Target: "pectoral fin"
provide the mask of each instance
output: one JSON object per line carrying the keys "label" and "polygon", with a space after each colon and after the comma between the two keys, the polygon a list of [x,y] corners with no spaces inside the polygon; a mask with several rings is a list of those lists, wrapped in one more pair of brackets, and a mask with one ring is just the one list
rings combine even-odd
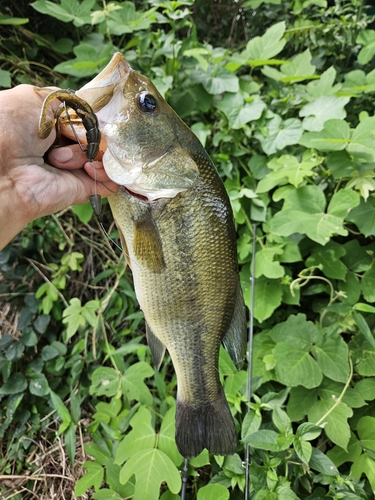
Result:
{"label": "pectoral fin", "polygon": [[137,259],[138,263],[148,268],[149,271],[157,273],[161,272],[165,267],[162,244],[158,230],[150,212],[148,211],[143,214],[141,218],[133,220],[134,226],[134,239],[133,243],[134,253]]}
{"label": "pectoral fin", "polygon": [[162,343],[155,335],[152,331],[148,324],[146,322],[146,333],[147,341],[151,351],[154,364],[157,371],[159,370],[165,353],[166,348]]}
{"label": "pectoral fin", "polygon": [[238,284],[236,293],[235,308],[231,323],[222,341],[224,346],[237,368],[241,368],[246,356],[247,338],[247,324],[245,307],[239,281]]}

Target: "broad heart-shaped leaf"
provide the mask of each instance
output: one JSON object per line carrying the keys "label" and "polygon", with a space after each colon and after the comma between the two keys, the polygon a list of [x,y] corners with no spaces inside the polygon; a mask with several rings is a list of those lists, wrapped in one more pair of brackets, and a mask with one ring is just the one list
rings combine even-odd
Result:
{"label": "broad heart-shaped leaf", "polygon": [[[276,308],[281,304],[282,296],[282,291],[280,286],[278,280],[268,279],[264,277],[260,277],[255,283],[254,292],[254,317],[260,322],[261,322],[270,317]],[[244,289],[245,300],[249,308],[250,307],[251,301],[251,289],[247,281],[246,286],[248,287]]]}
{"label": "broad heart-shaped leaf", "polygon": [[323,378],[321,370],[316,362],[307,351],[286,342],[280,342],[274,348],[273,353],[276,363],[275,371],[280,382],[287,386],[294,387],[300,385],[302,385],[307,388],[313,388],[319,386]]}
{"label": "broad heart-shaped leaf", "polygon": [[369,454],[364,453],[358,457],[354,462],[351,468],[350,473],[354,478],[360,479],[363,473],[365,474],[369,481],[371,486],[372,490],[375,491],[375,461]]}
{"label": "broad heart-shaped leaf", "polygon": [[371,196],[366,201],[361,198],[358,206],[353,209],[347,217],[347,221],[348,220],[354,223],[362,234],[366,237],[375,235],[375,198]]}
{"label": "broad heart-shaped leaf", "polygon": [[304,118],[302,125],[305,130],[313,132],[322,130],[325,122],[331,119],[344,119],[346,116],[346,112],[344,108],[350,99],[346,97],[326,96],[322,96],[307,104],[300,109],[299,116]]}
{"label": "broad heart-shaped leaf", "polygon": [[274,154],[278,150],[282,150],[287,146],[297,144],[301,137],[303,131],[301,121],[295,118],[291,118],[283,121],[280,115],[275,115],[267,125],[268,134],[265,138],[261,133],[256,133],[255,137],[260,140],[263,151],[268,155]]}
{"label": "broad heart-shaped leaf", "polygon": [[333,195],[328,206],[328,213],[337,217],[345,219],[348,214],[356,207],[360,204],[360,196],[354,190],[350,189],[343,188],[333,194]]}
{"label": "broad heart-shaped leaf", "polygon": [[340,261],[340,257],[341,257],[347,253],[344,248],[338,245],[336,246],[332,246],[328,248],[317,247],[311,254],[306,261],[306,266],[310,267],[313,266],[319,266],[323,272],[326,277],[336,279],[345,280],[346,275],[347,271],[347,267]]}
{"label": "broad heart-shaped leaf", "polygon": [[162,424],[160,430],[158,441],[158,448],[166,454],[173,462],[176,466],[180,466],[183,461],[183,457],[179,452],[175,440],[175,417],[176,407],[172,406],[166,413],[163,418]]}
{"label": "broad heart-shaped leaf", "polygon": [[172,493],[178,493],[181,487],[181,477],[179,471],[169,457],[159,449],[148,449],[137,452],[131,457],[122,468],[120,472],[120,483],[126,483],[133,474],[136,478],[134,500],[158,500],[160,493],[160,486],[165,480]]}
{"label": "broad heart-shaped leaf", "polygon": [[280,67],[281,71],[285,77],[281,80],[287,82],[292,82],[304,80],[304,78],[315,74],[315,67],[311,63],[312,56],[308,48],[307,50],[295,56],[290,64],[285,64]]}
{"label": "broad heart-shaped leaf", "polygon": [[96,75],[101,71],[106,63],[108,63],[113,51],[113,47],[109,44],[104,46],[103,50],[99,53],[96,48],[88,43],[82,43],[73,48],[76,58],[65,61],[55,66],[54,70],[63,73],[82,78]]}
{"label": "broad heart-shaped leaf", "polygon": [[316,166],[316,162],[310,161],[303,161],[300,163],[296,157],[291,155],[282,155],[281,157],[272,159],[267,165],[272,171],[259,181],[257,188],[258,193],[268,192],[276,186],[285,184],[288,182],[296,187],[297,187],[303,182],[305,178],[313,175],[312,169]]}
{"label": "broad heart-shaped leaf", "polygon": [[338,445],[346,451],[350,436],[350,428],[347,419],[353,415],[352,409],[342,402],[337,405],[335,399],[328,400],[324,399],[316,402],[310,410],[308,415],[309,421],[315,423],[319,421],[323,418],[322,424],[326,422],[325,431],[329,439],[334,443]]}
{"label": "broad heart-shaped leaf", "polygon": [[294,233],[306,234],[311,239],[323,245],[325,245],[333,234],[347,235],[347,231],[343,229],[343,219],[330,214],[323,213],[326,204],[324,194],[318,186],[303,186],[296,189],[286,191],[283,195],[285,199],[284,205],[282,210],[276,213],[270,222],[271,231],[276,234],[282,236],[289,236]]}
{"label": "broad heart-shaped leaf", "polygon": [[354,365],[358,374],[367,377],[375,376],[375,349],[370,345],[362,334],[353,337],[349,344],[349,349],[350,349]]}
{"label": "broad heart-shaped leaf", "polygon": [[151,377],[154,373],[153,369],[147,362],[138,362],[128,368],[122,376],[122,390],[129,400],[135,400],[139,401],[143,404],[147,404],[152,405],[153,398],[149,389],[143,381],[145,377]]}
{"label": "broad heart-shaped leaf", "polygon": [[345,341],[339,336],[335,337],[326,337],[320,342],[312,348],[312,353],[318,364],[323,374],[327,377],[335,381],[342,382],[346,382],[349,375],[348,347]]}
{"label": "broad heart-shaped leaf", "polygon": [[365,449],[375,451],[375,418],[370,416],[365,416],[360,419],[357,425],[357,431],[360,438],[361,444]]}
{"label": "broad heart-shaped leaf", "polygon": [[349,142],[351,134],[349,125],[346,121],[338,119],[330,119],[325,122],[323,129],[319,132],[305,132],[299,140],[298,143],[308,148],[312,148],[321,151],[339,151],[345,149]]}
{"label": "broad heart-shaped leaf", "polygon": [[281,52],[286,43],[286,39],[282,39],[285,31],[285,22],[283,21],[272,26],[261,36],[257,36],[251,39],[248,43],[246,49],[249,58],[253,59],[264,60],[271,59]]}
{"label": "broad heart-shaped leaf", "polygon": [[255,276],[257,278],[263,275],[265,277],[274,279],[281,278],[285,273],[284,267],[279,262],[274,260],[276,255],[279,255],[283,253],[282,244],[274,247],[267,247],[260,250],[256,253],[256,257],[255,262],[256,263]]}
{"label": "broad heart-shaped leaf", "polygon": [[346,93],[350,95],[358,95],[358,94],[374,92],[375,90],[375,69],[366,75],[364,71],[360,70],[354,70],[344,75],[344,81],[341,93]]}
{"label": "broad heart-shaped leaf", "polygon": [[224,486],[220,484],[209,484],[198,489],[197,500],[228,500],[230,495],[229,490]]}
{"label": "broad heart-shaped leaf", "polygon": [[108,29],[112,35],[122,35],[125,33],[131,33],[140,30],[148,29],[154,20],[147,13],[137,12],[134,3],[129,1],[125,1],[120,4],[121,8],[110,12],[108,18]]}
{"label": "broad heart-shaped leaf", "polygon": [[121,465],[129,458],[137,452],[141,450],[146,450],[154,447],[156,437],[154,428],[151,423],[151,419],[152,417],[150,412],[146,407],[141,407],[133,417],[131,421],[132,430],[129,432],[119,444],[116,451],[115,464]]}
{"label": "broad heart-shaped leaf", "polygon": [[365,64],[372,60],[375,54],[375,30],[362,30],[357,37],[356,42],[364,46],[358,54],[358,60],[361,64]]}
{"label": "broad heart-shaped leaf", "polygon": [[316,99],[322,96],[326,96],[335,95],[340,88],[341,84],[334,85],[336,74],[336,69],[332,66],[320,75],[320,79],[308,83],[306,87],[308,93],[311,97]]}
{"label": "broad heart-shaped leaf", "polygon": [[230,71],[224,68],[217,69],[211,64],[207,69],[207,73],[200,68],[194,71],[192,78],[197,82],[202,84],[206,91],[210,94],[220,94],[224,92],[230,92],[235,93],[239,91],[239,81],[237,76]]}
{"label": "broad heart-shaped leaf", "polygon": [[80,496],[84,494],[89,488],[93,486],[96,491],[100,489],[104,476],[104,471],[103,467],[99,464],[95,462],[86,461],[82,466],[87,469],[86,474],[77,481],[74,491],[75,496]]}
{"label": "broad heart-shaped leaf", "polygon": [[319,333],[315,325],[310,321],[306,321],[306,316],[301,313],[296,315],[290,315],[287,320],[277,324],[270,330],[269,335],[275,343],[286,342],[307,351],[310,349],[312,344],[318,340]]}
{"label": "broad heart-shaped leaf", "polygon": [[93,372],[92,376],[92,380],[90,388],[90,394],[94,394],[97,396],[105,396],[110,397],[115,395],[119,391],[121,384],[121,374],[117,372],[113,369],[108,367],[99,367]]}
{"label": "broad heart-shaped leaf", "polygon": [[218,103],[217,107],[227,116],[230,128],[235,129],[239,129],[250,121],[259,119],[266,105],[257,95],[252,102],[244,102],[243,96],[239,93],[226,93],[223,99]]}
{"label": "broad heart-shaped leaf", "polygon": [[61,0],[61,4],[57,4],[46,0],[38,0],[32,4],[31,4],[38,12],[52,16],[64,22],[68,22],[73,21],[73,24],[78,27],[87,24],[91,24],[90,12],[95,2],[94,0],[84,0],[80,3],[75,0]]}
{"label": "broad heart-shaped leaf", "polygon": [[360,122],[356,128],[353,132],[351,139],[347,148],[348,153],[361,160],[362,161],[371,162],[375,162],[375,143],[374,139],[375,129],[375,117],[369,117]]}

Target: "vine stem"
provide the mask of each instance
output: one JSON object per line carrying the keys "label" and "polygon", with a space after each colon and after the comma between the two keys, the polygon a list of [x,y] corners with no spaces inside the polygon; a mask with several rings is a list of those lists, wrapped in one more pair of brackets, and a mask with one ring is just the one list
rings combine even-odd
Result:
{"label": "vine stem", "polygon": [[353,376],[353,364],[351,359],[349,355],[350,373],[348,379],[340,395],[336,400],[333,406],[315,423],[315,425],[320,426],[328,416],[340,403],[348,388]]}

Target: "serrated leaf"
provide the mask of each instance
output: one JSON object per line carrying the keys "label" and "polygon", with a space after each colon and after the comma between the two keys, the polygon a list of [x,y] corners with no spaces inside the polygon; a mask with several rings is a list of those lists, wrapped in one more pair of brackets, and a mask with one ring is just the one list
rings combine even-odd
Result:
{"label": "serrated leaf", "polygon": [[89,488],[93,487],[98,491],[103,481],[104,475],[104,471],[103,467],[95,462],[86,461],[82,466],[87,469],[86,474],[78,480],[75,486],[74,492],[75,496],[80,496],[84,494]]}
{"label": "serrated leaf", "polygon": [[142,450],[132,456],[121,469],[120,474],[120,482],[125,484],[133,474],[136,478],[134,500],[143,500],[146,498],[149,500],[157,500],[159,497],[160,486],[165,480],[169,488],[172,493],[179,493],[181,486],[181,477],[179,471],[168,456],[160,450],[156,449],[151,449],[147,450]]}
{"label": "serrated leaf", "polygon": [[253,59],[262,60],[270,59],[280,53],[286,44],[286,40],[282,38],[285,31],[285,22],[283,21],[272,26],[261,36],[254,37],[247,43],[246,50],[249,58]]}
{"label": "serrated leaf", "polygon": [[315,423],[319,421],[323,418],[322,424],[326,422],[325,431],[331,441],[346,450],[350,437],[350,428],[347,419],[353,415],[352,409],[342,402],[336,405],[336,400],[331,398],[331,400],[326,400],[326,399],[317,401],[310,410],[308,415],[309,417],[309,421]]}

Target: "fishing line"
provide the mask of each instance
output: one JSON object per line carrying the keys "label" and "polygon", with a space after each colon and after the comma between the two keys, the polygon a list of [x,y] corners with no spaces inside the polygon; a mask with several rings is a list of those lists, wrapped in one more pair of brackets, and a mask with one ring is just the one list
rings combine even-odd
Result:
{"label": "fishing line", "polygon": [[[255,266],[256,244],[256,233],[257,225],[253,223],[253,246],[252,250],[251,273],[250,279],[251,293],[250,313],[249,332],[249,344],[248,367],[248,380],[247,395],[248,403],[250,403],[252,395],[252,376],[253,354],[253,336],[254,314],[254,308],[255,300],[254,302],[255,288]],[[250,480],[250,448],[249,444],[246,444],[245,453],[245,483],[244,500],[249,500]],[[250,407],[248,404],[247,413],[250,412]]]}

